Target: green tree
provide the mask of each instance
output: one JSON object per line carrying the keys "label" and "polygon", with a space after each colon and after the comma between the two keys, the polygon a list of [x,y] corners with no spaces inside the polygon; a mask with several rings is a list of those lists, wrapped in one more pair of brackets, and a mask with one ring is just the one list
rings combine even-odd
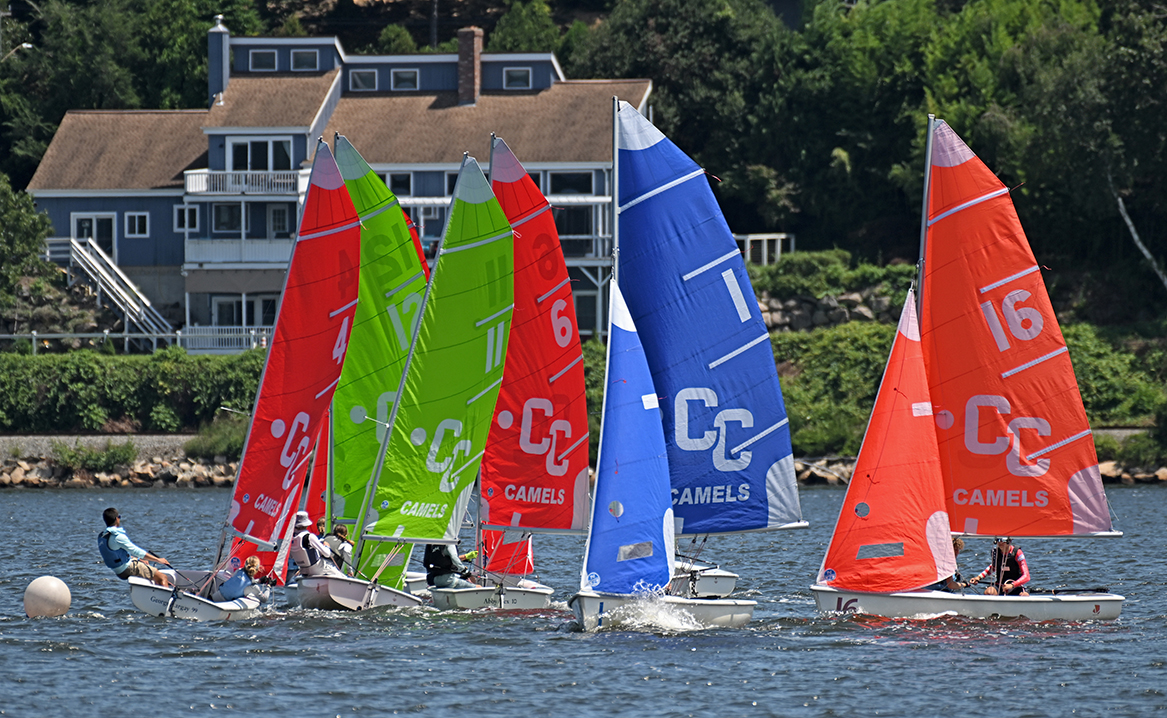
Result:
{"label": "green tree", "polygon": [[389,55],[400,54],[412,54],[418,52],[418,47],[414,39],[407,29],[400,25],[391,24],[386,26],[381,32],[373,49],[376,53]]}
{"label": "green tree", "polygon": [[551,12],[545,0],[509,0],[507,9],[500,18],[489,38],[488,47],[489,52],[552,52],[559,46],[559,31],[551,17]]}
{"label": "green tree", "polygon": [[0,297],[11,297],[19,279],[28,276],[51,276],[52,267],[40,258],[45,242],[51,231],[51,222],[46,214],[37,212],[31,197],[24,192],[13,190],[6,175],[0,173]]}

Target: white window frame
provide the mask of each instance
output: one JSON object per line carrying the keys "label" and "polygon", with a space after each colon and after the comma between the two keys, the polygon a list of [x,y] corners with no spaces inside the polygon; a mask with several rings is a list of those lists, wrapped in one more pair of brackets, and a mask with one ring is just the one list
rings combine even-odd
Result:
{"label": "white window frame", "polygon": [[[276,50],[268,49],[254,49],[249,51],[249,70],[253,72],[276,72],[278,69],[278,54]],[[271,68],[256,68],[255,63],[256,56],[262,54],[270,54],[273,60]]]}
{"label": "white window frame", "polygon": [[[290,54],[291,70],[294,72],[311,72],[318,71],[320,66],[319,55],[319,50],[293,49]],[[296,67],[296,59],[297,55],[305,56],[310,54],[313,60],[312,67]]]}
{"label": "white window frame", "polygon": [[[78,239],[76,235],[77,219],[92,219],[94,222],[94,228],[96,232],[96,223],[98,219],[108,218],[111,222],[111,243],[112,251],[109,257],[116,263],[118,259],[118,251],[119,245],[117,229],[117,217],[116,213],[106,212],[70,212],[70,218],[69,233],[71,238]],[[96,244],[96,238],[94,240]]]}
{"label": "white window frame", "polygon": [[[281,136],[239,135],[237,136],[227,136],[226,141],[226,162],[228,166],[228,171],[238,172],[253,171],[262,171],[260,170],[252,170],[248,167],[238,168],[234,166],[234,146],[240,144],[248,145],[248,162],[250,166],[250,142],[266,142],[268,146],[269,172],[286,172],[295,170],[295,165],[293,152],[294,142],[291,136]],[[288,148],[289,168],[281,170],[276,170],[269,168],[274,162],[274,154],[273,147],[274,143],[286,143]]]}
{"label": "white window frame", "polygon": [[[527,90],[531,89],[533,85],[532,78],[533,73],[531,67],[503,67],[503,90]],[[508,81],[508,73],[512,72],[522,72],[526,74],[526,81],[525,86],[512,86]]]}
{"label": "white window frame", "polygon": [[[124,236],[128,238],[148,238],[150,234],[149,212],[135,211],[137,212],[125,212],[123,222],[124,232]],[[145,219],[145,228],[143,232],[136,231],[138,223],[137,219]]]}
{"label": "white window frame", "polygon": [[[391,69],[391,90],[396,91],[415,91],[420,90],[420,73],[418,69],[403,69]],[[412,75],[413,81],[413,87],[399,87],[398,77],[406,75]]]}
{"label": "white window frame", "polygon": [[[195,232],[199,230],[199,213],[197,205],[190,205],[183,204],[179,205],[174,205],[173,218],[174,233]],[[184,226],[180,226],[180,216],[183,221]],[[193,225],[191,220],[193,217]]]}
{"label": "white window frame", "polygon": [[211,205],[210,222],[211,233],[225,234],[226,233],[246,233],[250,231],[249,222],[251,211],[251,204],[245,204],[241,211],[241,227],[232,229],[218,229],[215,225],[215,208],[219,206],[230,206],[239,207],[241,202],[218,202]]}
{"label": "white window frame", "polygon": [[413,172],[387,172],[382,175],[387,187],[392,191],[392,177],[395,175],[404,175],[409,177],[409,182],[410,188],[408,194],[394,192],[394,195],[400,197],[409,197],[413,196],[412,188],[413,188]]}
{"label": "white window frame", "polygon": [[[379,86],[379,72],[375,69],[352,69],[349,73],[349,90],[359,92],[368,92],[377,91]],[[354,77],[359,74],[372,74],[373,78],[373,87],[369,88],[360,88],[354,87]]]}
{"label": "white window frame", "polygon": [[290,238],[291,236],[293,223],[290,209],[287,204],[277,203],[269,203],[267,206],[267,231],[269,239],[277,239],[277,232],[274,223],[274,216],[278,210],[282,210],[285,214],[284,218],[285,226],[281,233],[287,236],[278,239]]}

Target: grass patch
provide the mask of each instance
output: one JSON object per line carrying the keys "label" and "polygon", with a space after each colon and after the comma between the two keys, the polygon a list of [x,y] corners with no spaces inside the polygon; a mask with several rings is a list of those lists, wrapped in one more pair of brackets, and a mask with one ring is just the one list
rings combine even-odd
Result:
{"label": "grass patch", "polygon": [[52,452],[56,462],[73,470],[82,469],[93,472],[111,472],[122,466],[130,465],[137,459],[138,450],[131,440],[118,445],[107,441],[104,448],[95,448],[77,444],[71,447],[63,442],[52,441]]}
{"label": "grass patch", "polygon": [[217,457],[224,457],[229,461],[235,461],[241,458],[245,442],[249,422],[246,416],[230,413],[221,413],[211,422],[200,429],[199,434],[184,445],[184,451],[188,457],[212,461]]}

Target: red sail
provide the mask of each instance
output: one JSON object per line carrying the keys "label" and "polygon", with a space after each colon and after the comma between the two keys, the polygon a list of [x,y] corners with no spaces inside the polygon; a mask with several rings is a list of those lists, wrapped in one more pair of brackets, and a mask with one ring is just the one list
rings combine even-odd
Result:
{"label": "red sail", "polygon": [[[540,190],[503,141],[496,138],[491,159],[491,186],[515,232],[515,303],[504,376],[482,466],[482,523],[526,529],[581,530],[586,526],[588,507],[588,430],[582,358],[570,282],[550,206]],[[492,570],[514,564],[514,553],[508,550],[487,566]],[[501,537],[492,537],[489,544],[500,545]]]}
{"label": "red sail", "polygon": [[920,588],[953,574],[956,564],[950,537],[937,443],[932,426],[933,417],[914,304],[914,292],[909,292],[879,391],[836,527],[819,576],[819,583],[842,589],[875,592],[893,592]]}
{"label": "red sail", "polygon": [[921,332],[953,531],[983,535],[1038,536],[1085,534],[1110,531],[1111,525],[1091,433],[1066,346],[1035,260],[1006,188],[944,122],[935,123],[924,272],[921,296]]}
{"label": "red sail", "polygon": [[298,502],[313,445],[339,378],[357,301],[360,224],[329,147],[321,142],[318,147],[273,335],[234,492],[228,523],[237,535],[270,545],[284,538]]}

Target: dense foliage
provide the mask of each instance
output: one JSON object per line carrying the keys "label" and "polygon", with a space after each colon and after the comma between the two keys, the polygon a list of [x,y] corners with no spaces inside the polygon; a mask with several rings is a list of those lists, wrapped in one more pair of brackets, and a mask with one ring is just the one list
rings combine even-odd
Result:
{"label": "dense foliage", "polygon": [[63,442],[52,441],[52,451],[57,463],[74,470],[82,469],[93,472],[111,472],[120,467],[132,464],[138,458],[138,451],[131,440],[120,443],[106,442],[103,448],[90,447],[79,444],[71,447]]}

